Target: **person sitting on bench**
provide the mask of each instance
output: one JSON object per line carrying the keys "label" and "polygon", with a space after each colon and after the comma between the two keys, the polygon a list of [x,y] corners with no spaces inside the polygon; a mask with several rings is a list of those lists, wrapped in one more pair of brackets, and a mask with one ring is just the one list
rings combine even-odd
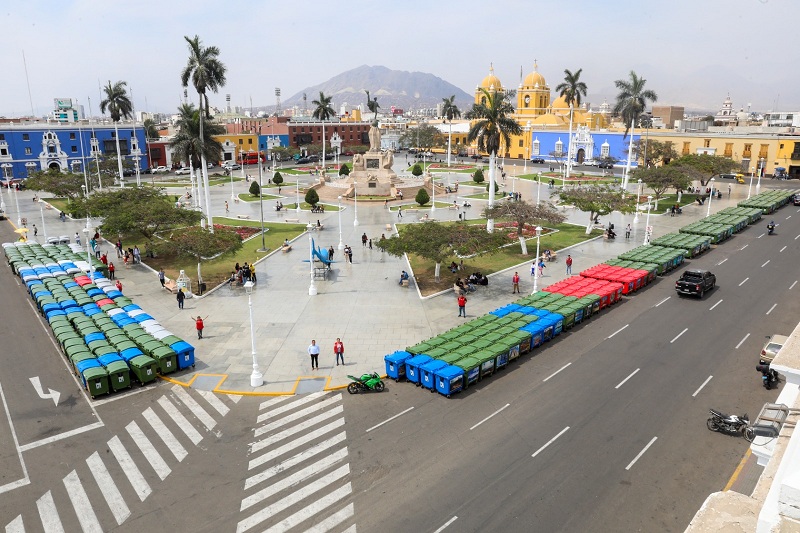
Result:
{"label": "person sitting on bench", "polygon": [[403,285],[404,280],[405,281],[408,281],[409,277],[408,273],[407,272],[403,270],[401,273],[400,278],[399,285]]}
{"label": "person sitting on bench", "polygon": [[550,249],[545,249],[544,252],[544,257],[546,261],[550,262],[552,259],[552,253]]}
{"label": "person sitting on bench", "polygon": [[458,264],[453,261],[450,266],[449,268],[451,272],[452,273],[456,273],[458,270]]}
{"label": "person sitting on bench", "polygon": [[616,236],[616,234],[611,227],[609,227],[606,232],[608,240],[609,239],[614,239]]}

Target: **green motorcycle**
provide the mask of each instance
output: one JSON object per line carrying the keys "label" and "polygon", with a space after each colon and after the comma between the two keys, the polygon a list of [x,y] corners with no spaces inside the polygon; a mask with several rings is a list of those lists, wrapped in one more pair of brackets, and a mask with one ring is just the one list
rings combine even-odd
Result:
{"label": "green motorcycle", "polygon": [[359,378],[348,374],[348,376],[353,382],[348,385],[347,389],[350,394],[355,394],[362,392],[374,390],[374,391],[381,392],[385,389],[385,385],[382,380],[379,374],[375,372],[364,374]]}

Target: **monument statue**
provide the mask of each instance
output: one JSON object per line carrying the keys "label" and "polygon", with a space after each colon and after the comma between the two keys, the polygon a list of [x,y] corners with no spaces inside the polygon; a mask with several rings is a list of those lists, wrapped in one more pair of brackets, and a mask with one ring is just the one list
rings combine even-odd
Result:
{"label": "monument statue", "polygon": [[369,152],[379,152],[381,149],[381,135],[380,130],[377,126],[373,124],[370,128],[368,135],[369,137],[370,147]]}

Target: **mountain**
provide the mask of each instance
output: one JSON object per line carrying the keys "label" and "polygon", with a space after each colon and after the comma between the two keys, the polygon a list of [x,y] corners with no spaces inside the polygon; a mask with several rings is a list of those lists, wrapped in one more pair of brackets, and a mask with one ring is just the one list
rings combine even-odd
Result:
{"label": "mountain", "polygon": [[393,106],[407,110],[425,108],[433,108],[445,98],[455,95],[455,101],[462,112],[470,107],[475,99],[459,88],[432,74],[427,73],[392,70],[382,66],[370,66],[364,65],[335,76],[318,85],[305,88],[282,102],[282,107],[286,108],[296,105],[303,109],[303,94],[307,94],[307,105],[310,113],[313,108],[311,101],[317,99],[320,91],[332,98],[332,106],[338,114],[340,104],[346,103],[353,107],[362,104],[366,110],[366,97],[365,90],[369,90],[371,97],[377,97],[381,110],[385,112]]}

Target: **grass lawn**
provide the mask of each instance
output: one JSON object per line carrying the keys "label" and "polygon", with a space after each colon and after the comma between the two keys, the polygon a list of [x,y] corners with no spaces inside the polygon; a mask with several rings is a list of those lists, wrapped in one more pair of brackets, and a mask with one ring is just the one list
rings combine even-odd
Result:
{"label": "grass lawn", "polygon": [[[658,201],[659,210],[665,210],[678,202],[677,198],[677,194],[669,194],[661,197]],[[682,194],[680,203],[682,207],[688,205],[695,203],[698,195],[694,194]],[[646,194],[643,194],[640,198],[640,203],[646,203]],[[655,198],[653,202],[655,205]]]}
{"label": "grass lawn", "polygon": [[[535,256],[536,238],[529,238],[527,242],[529,255],[523,257],[519,242],[515,239],[512,245],[502,248],[496,253],[464,259],[464,270],[454,274],[446,268],[451,261],[460,262],[460,259],[454,256],[442,262],[439,283],[434,282],[435,263],[429,261],[414,255],[409,255],[409,260],[422,295],[429,295],[452,287],[458,277],[464,277],[475,271],[488,275],[527,261],[532,262]],[[556,231],[539,237],[541,251],[547,248],[557,251],[584,241],[602,235],[601,230],[593,230],[590,236],[585,235],[585,226],[562,224],[555,227]],[[529,264],[520,269],[520,276],[525,276],[530,274]],[[564,257],[560,257],[554,268],[563,268]],[[485,225],[485,220],[472,220],[468,223]],[[493,279],[492,283],[502,283],[503,279]],[[397,227],[401,232],[403,224]],[[510,274],[507,281],[510,287]]]}
{"label": "grass lawn", "polygon": [[[259,201],[260,196],[256,195],[252,195],[248,193],[240,193],[238,196],[239,199],[246,202],[255,202]],[[263,200],[275,200],[281,197],[279,196],[271,195],[267,194],[263,194],[261,197],[263,197]]]}
{"label": "grass lawn", "polygon": [[[390,211],[397,211],[398,207],[402,207],[404,211],[427,210],[431,209],[431,204],[429,203],[422,206],[418,204],[398,205],[390,207]],[[435,207],[439,208],[443,208],[447,209],[454,204],[443,202],[435,201]]]}
{"label": "grass lawn", "polygon": [[56,198],[55,196],[50,198],[41,198],[41,200],[50,204],[56,209],[62,212],[68,212],[68,199],[60,197]]}
{"label": "grass lawn", "polygon": [[[330,204],[321,202],[317,205],[325,205],[325,211],[339,211],[338,205],[334,204]],[[306,211],[310,211],[312,207],[311,205],[305,202],[301,202],[300,205],[301,210]],[[288,210],[291,211],[296,209],[296,203],[284,205],[284,210]]]}

